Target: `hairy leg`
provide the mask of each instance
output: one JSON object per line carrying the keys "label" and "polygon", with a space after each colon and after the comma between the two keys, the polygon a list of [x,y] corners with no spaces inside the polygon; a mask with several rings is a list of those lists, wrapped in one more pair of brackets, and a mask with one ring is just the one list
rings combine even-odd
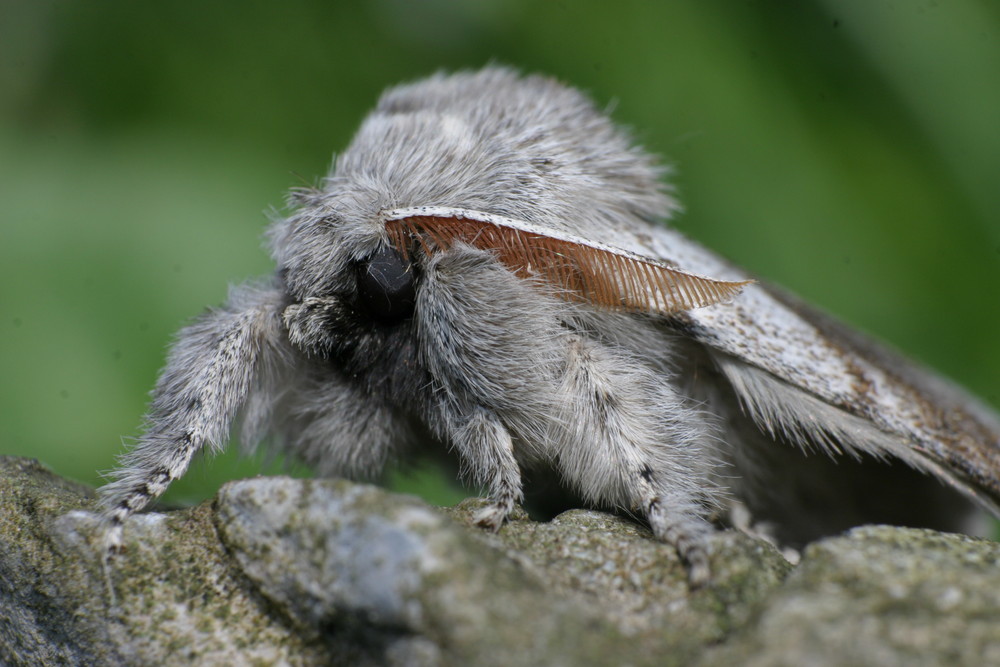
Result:
{"label": "hairy leg", "polygon": [[[452,442],[473,476],[489,485],[493,504],[483,522],[495,527],[509,514],[510,498],[521,496],[517,462],[550,461],[589,503],[641,510],[658,538],[672,545],[687,563],[692,583],[701,584],[708,578],[707,542],[712,529],[706,518],[718,489],[712,485],[711,432],[704,415],[691,407],[671,385],[667,365],[639,360],[620,343],[589,338],[566,324],[567,308],[500,268],[488,253],[457,247],[434,256],[426,267],[414,314],[422,358],[434,380],[428,389],[437,402],[437,433]],[[642,326],[641,322],[621,320],[624,341],[626,328]],[[656,338],[666,347],[670,340]]]}
{"label": "hairy leg", "polygon": [[663,377],[621,351],[581,337],[574,336],[569,344],[563,385],[561,423],[569,425],[561,439],[558,425],[551,437],[559,443],[557,465],[563,473],[590,501],[639,509],[646,517],[655,536],[675,548],[687,565],[692,585],[704,584],[709,578],[707,543],[712,530],[706,518],[717,490],[711,482],[711,466],[707,464],[711,437],[703,416],[687,404]]}
{"label": "hairy leg", "polygon": [[480,407],[467,407],[463,409],[451,404],[447,409],[446,426],[449,432],[449,438],[463,462],[465,475],[478,485],[485,485],[489,491],[489,505],[478,512],[475,518],[476,524],[496,532],[509,516],[515,504],[523,500],[523,493],[520,469],[516,460],[511,435],[494,413]]}
{"label": "hairy leg", "polygon": [[234,417],[259,379],[264,357],[279,358],[286,343],[279,313],[283,296],[277,289],[245,287],[233,291],[225,307],[209,312],[181,331],[168,356],[167,363],[157,383],[146,419],[145,431],[132,449],[121,458],[121,467],[114,474],[116,480],[100,489],[101,502],[111,526],[107,536],[109,549],[120,548],[122,525],[127,518],[164,492],[171,482],[182,476],[195,456],[206,444],[220,449],[227,438]]}
{"label": "hairy leg", "polygon": [[562,352],[562,329],[555,314],[563,305],[546,298],[497,264],[489,253],[459,247],[433,257],[425,269],[415,308],[415,322],[421,357],[432,379],[425,391],[430,397],[427,411],[432,432],[453,446],[469,478],[488,487],[491,503],[476,519],[483,526],[497,530],[523,496],[519,462],[547,456],[543,435],[552,410]]}

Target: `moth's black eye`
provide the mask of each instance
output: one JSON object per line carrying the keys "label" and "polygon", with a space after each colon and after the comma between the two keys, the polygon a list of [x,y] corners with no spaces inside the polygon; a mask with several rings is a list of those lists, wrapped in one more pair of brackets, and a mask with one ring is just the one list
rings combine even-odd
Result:
{"label": "moth's black eye", "polygon": [[385,323],[393,323],[409,317],[413,311],[416,294],[414,268],[412,264],[406,260],[391,246],[383,245],[380,249],[356,265],[358,286],[360,295],[361,304],[373,318]]}

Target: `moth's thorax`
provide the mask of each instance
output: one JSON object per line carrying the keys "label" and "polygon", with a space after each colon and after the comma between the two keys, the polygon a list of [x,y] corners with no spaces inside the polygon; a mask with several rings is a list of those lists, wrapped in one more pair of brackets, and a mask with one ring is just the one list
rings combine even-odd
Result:
{"label": "moth's thorax", "polygon": [[573,232],[604,243],[620,244],[623,234],[645,229],[649,220],[668,217],[676,205],[663,189],[662,170],[651,157],[633,147],[627,134],[618,129],[582,95],[544,77],[522,78],[499,68],[483,74],[443,78],[429,85],[399,87],[388,93],[362,125],[349,147],[341,154],[321,188],[302,194],[302,207],[287,220],[276,224],[271,235],[275,258],[287,274],[291,292],[301,298],[320,290],[336,290],[345,264],[371,252],[386,239],[378,214],[385,210],[429,206],[465,209],[521,220],[556,231]]}
{"label": "moth's thorax", "polygon": [[386,96],[362,125],[348,149],[338,158],[330,184],[351,197],[362,191],[381,199],[386,208],[441,206],[469,209],[548,225],[554,228],[591,231],[607,237],[607,228],[644,220],[667,217],[676,205],[663,191],[662,170],[648,155],[635,149],[626,133],[617,128],[582,95],[546,78],[534,77],[526,81],[500,69],[489,76],[452,77],[439,86],[399,87]]}

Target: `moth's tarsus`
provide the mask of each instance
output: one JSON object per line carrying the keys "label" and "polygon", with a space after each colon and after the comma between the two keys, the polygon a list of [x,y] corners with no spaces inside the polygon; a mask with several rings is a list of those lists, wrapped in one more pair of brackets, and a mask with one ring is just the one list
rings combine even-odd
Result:
{"label": "moth's tarsus", "polygon": [[[710,515],[737,499],[792,546],[871,520],[962,530],[971,507],[954,489],[996,510],[1000,494],[1000,424],[992,410],[800,302],[764,286],[747,287],[751,277],[676,232],[649,222],[666,219],[677,206],[660,181],[661,169],[583,95],[550,79],[491,67],[481,71],[438,76],[387,91],[322,186],[294,199],[299,208],[270,229],[271,251],[278,269],[272,279],[232,291],[226,303],[180,331],[154,392],[145,430],[102,495],[111,544],[120,544],[122,525],[183,473],[199,450],[223,447],[236,420],[246,446],[265,438],[329,476],[376,477],[388,461],[419,451],[427,437],[450,446],[469,480],[486,488],[491,502],[475,519],[495,531],[522,497],[522,467],[553,470],[589,504],[641,509],[657,538],[677,548],[694,586],[709,580]],[[805,456],[813,448],[831,456]]]}
{"label": "moth's tarsus", "polygon": [[707,552],[699,545],[692,550],[688,551],[685,561],[688,568],[688,579],[689,585],[693,588],[699,588],[704,586],[710,582],[711,578],[711,570]]}

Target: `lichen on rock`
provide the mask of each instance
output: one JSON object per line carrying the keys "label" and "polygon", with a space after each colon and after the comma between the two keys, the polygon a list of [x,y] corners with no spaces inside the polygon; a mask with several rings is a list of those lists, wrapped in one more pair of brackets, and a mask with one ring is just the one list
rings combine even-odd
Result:
{"label": "lichen on rock", "polygon": [[190,509],[134,516],[125,527],[125,553],[105,562],[92,489],[59,478],[34,461],[0,456],[0,664],[522,665],[823,664],[1000,664],[1000,544],[911,528],[868,527],[812,544],[794,568],[770,545],[734,530],[722,531],[713,540],[711,585],[692,591],[674,551],[630,519],[590,510],[571,510],[547,522],[532,521],[521,511],[495,535],[474,526],[472,518],[482,501],[470,499],[453,508],[433,508],[416,498],[346,481],[258,478],[225,484],[214,500]]}

